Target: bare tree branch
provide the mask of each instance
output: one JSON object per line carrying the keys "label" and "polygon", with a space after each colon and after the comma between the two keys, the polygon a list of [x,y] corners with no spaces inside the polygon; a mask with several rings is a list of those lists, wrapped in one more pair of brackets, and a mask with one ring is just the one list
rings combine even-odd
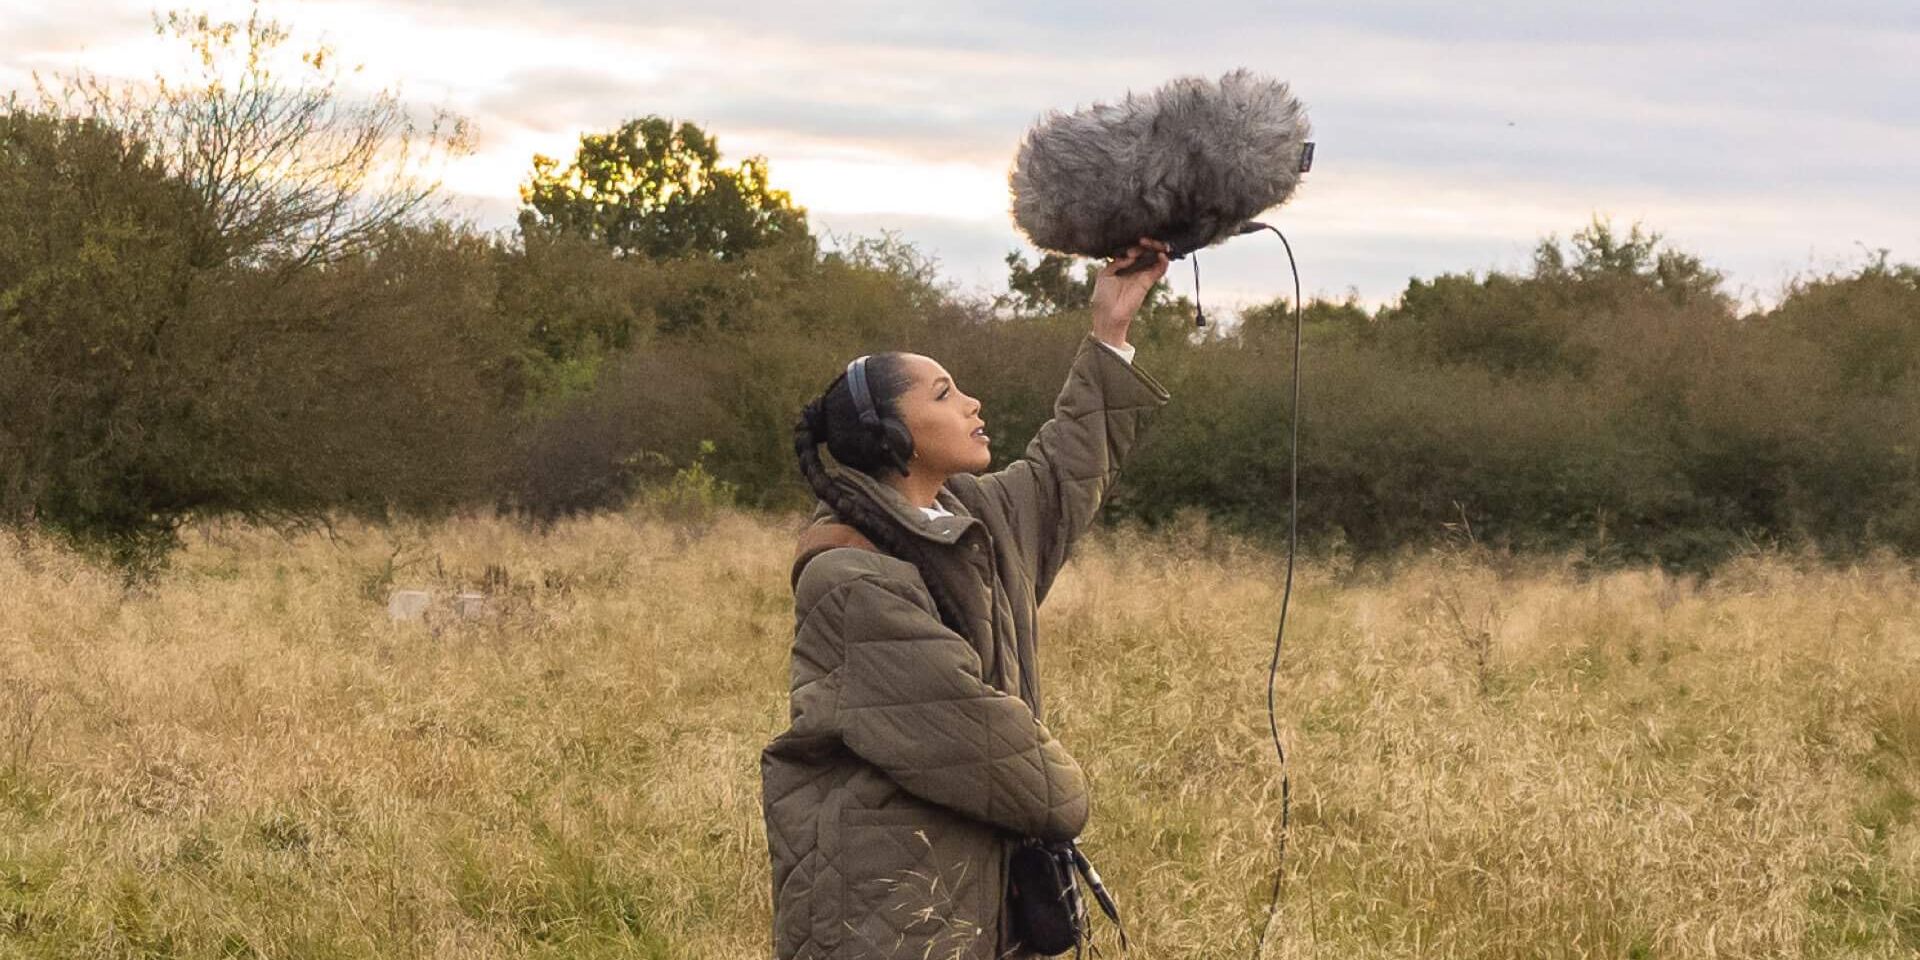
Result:
{"label": "bare tree branch", "polygon": [[200,266],[242,266],[292,274],[366,251],[388,227],[422,221],[441,212],[439,167],[471,149],[467,120],[438,109],[424,123],[414,120],[392,90],[357,98],[344,89],[331,50],[322,46],[300,53],[298,73],[285,79],[273,67],[291,34],[279,22],[262,15],[257,2],[244,24],[176,11],[155,18],[155,32],[182,40],[194,53],[198,71],[181,82],[157,75],[151,84],[112,84],[86,71],[62,77],[59,92],[51,93],[35,77],[46,108],[98,118],[152,145],[163,167],[192,184],[211,214]]}

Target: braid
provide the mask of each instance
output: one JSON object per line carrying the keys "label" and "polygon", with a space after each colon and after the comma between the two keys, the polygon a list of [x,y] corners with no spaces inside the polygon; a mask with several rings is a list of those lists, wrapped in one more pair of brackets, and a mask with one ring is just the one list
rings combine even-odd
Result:
{"label": "braid", "polygon": [[795,442],[797,458],[801,472],[818,499],[833,506],[834,486],[820,462],[818,447],[824,440],[823,418],[820,401],[816,399],[807,403],[795,428]]}
{"label": "braid", "polygon": [[836,515],[890,555],[912,564],[919,570],[943,623],[963,636],[967,636],[961,613],[963,608],[955,601],[942,578],[931,574],[932,546],[910,536],[882,509],[867,499],[835,483],[822,464],[818,448],[826,439],[826,417],[819,399],[805,405],[795,428],[795,444],[800,470],[817,497],[828,505]]}

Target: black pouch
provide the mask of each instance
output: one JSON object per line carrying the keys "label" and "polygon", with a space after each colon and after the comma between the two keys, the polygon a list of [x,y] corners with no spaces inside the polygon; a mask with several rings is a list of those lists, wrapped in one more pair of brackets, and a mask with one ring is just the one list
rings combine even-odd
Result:
{"label": "black pouch", "polygon": [[1025,948],[1049,956],[1061,954],[1081,944],[1083,920],[1072,856],[1065,844],[1047,844],[1030,838],[1023,841],[1012,851],[1009,866],[1008,906],[1012,913],[1012,927],[1014,934]]}
{"label": "black pouch", "polygon": [[1097,872],[1073,841],[1046,843],[1030,838],[1023,840],[1010,854],[1008,900],[1014,935],[1026,949],[1048,956],[1063,954],[1070,946],[1078,955],[1090,932],[1088,916],[1079,888],[1075,871],[1086,878],[1102,909],[1118,928],[1122,953],[1129,945],[1116,905]]}

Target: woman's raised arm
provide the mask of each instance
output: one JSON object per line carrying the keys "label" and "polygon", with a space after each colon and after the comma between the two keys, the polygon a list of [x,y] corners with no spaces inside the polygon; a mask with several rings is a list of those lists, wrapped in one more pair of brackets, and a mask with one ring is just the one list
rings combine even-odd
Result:
{"label": "woman's raised arm", "polygon": [[[1171,397],[1157,380],[1100,343],[1124,348],[1128,328],[1149,289],[1166,271],[1165,244],[1144,240],[1125,258],[1113,261],[1097,276],[1093,297],[1094,329],[1082,342],[1054,407],[1052,418],[1041,426],[1021,458],[1003,470],[977,477],[982,494],[1007,514],[1039,603],[1076,541],[1090,524],[1144,426]],[[1125,276],[1115,273],[1151,250],[1160,261],[1153,267]]]}

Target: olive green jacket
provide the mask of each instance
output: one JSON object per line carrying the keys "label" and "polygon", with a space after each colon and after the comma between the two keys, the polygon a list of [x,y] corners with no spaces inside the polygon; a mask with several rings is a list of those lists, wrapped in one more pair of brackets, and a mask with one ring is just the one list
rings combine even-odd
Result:
{"label": "olive green jacket", "polygon": [[[930,518],[891,487],[822,457],[835,483],[878,504],[903,529],[936,545],[930,570],[858,546],[861,539],[821,504],[800,542],[792,570],[797,618],[790,674],[790,726],[761,752],[762,796],[772,869],[774,955],[781,960],[902,957],[968,960],[1028,956],[1010,936],[1003,907],[1008,846],[1023,836],[1071,840],[1088,822],[1090,797],[1081,767],[1045,726],[1036,660],[1035,613],[1078,537],[1087,529],[1144,426],[1170,396],[1156,380],[1087,335],[1079,347],[1053,412],[1017,462],[994,474],[952,476],[936,497],[955,516]],[[924,577],[943,577],[961,607],[966,630],[957,633],[941,622]]]}

